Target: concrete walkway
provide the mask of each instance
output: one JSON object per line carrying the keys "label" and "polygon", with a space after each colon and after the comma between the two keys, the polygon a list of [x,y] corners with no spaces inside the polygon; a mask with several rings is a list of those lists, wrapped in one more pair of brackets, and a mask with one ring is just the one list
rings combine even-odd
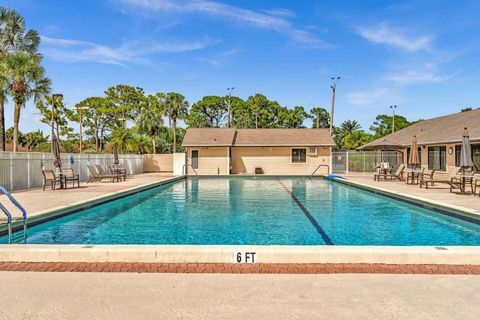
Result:
{"label": "concrete walkway", "polygon": [[[33,189],[24,191],[14,192],[13,195],[26,209],[30,217],[42,214],[46,212],[54,210],[77,203],[88,201],[95,198],[103,196],[108,196],[132,188],[163,181],[173,178],[172,174],[150,173],[136,175],[130,176],[126,181],[116,182],[105,181],[92,183],[81,183],[79,188],[59,189],[52,191],[49,187],[44,191],[41,189]],[[5,205],[13,213],[19,218],[20,214],[6,198],[6,197],[0,194],[0,202]],[[0,216],[0,222],[4,217]]]}
{"label": "concrete walkway", "polygon": [[435,187],[429,187],[429,189],[421,188],[417,185],[411,185],[404,182],[396,181],[374,181],[372,176],[347,176],[348,180],[371,187],[382,189],[399,194],[402,194],[407,196],[420,198],[423,200],[435,203],[439,203],[465,210],[465,211],[480,214],[480,198],[478,195],[451,193],[447,184],[437,183]]}
{"label": "concrete walkway", "polygon": [[386,275],[232,275],[190,274],[68,273],[0,272],[0,319],[410,319],[480,319],[480,276]]}

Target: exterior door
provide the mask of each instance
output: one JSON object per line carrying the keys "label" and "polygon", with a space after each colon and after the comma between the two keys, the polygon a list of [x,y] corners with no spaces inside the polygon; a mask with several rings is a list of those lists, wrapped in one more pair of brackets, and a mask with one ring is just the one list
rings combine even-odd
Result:
{"label": "exterior door", "polygon": [[191,154],[192,160],[192,166],[194,169],[198,169],[198,163],[199,151],[197,150],[192,150]]}

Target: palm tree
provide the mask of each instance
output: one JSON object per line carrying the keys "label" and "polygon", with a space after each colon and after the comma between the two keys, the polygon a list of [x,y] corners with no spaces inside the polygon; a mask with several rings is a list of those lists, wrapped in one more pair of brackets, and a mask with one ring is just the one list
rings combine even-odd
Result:
{"label": "palm tree", "polygon": [[184,96],[178,93],[171,92],[166,94],[165,105],[165,114],[169,117],[173,133],[173,153],[177,152],[176,151],[176,128],[177,120],[184,120],[187,118],[188,114],[189,103],[186,100]]}
{"label": "palm tree", "polygon": [[317,129],[322,128],[329,128],[330,122],[330,116],[327,110],[321,107],[315,107],[310,110],[312,117],[316,119],[316,127]]}
{"label": "palm tree", "polygon": [[359,123],[355,120],[345,120],[340,126],[341,131],[346,134],[351,134],[360,129],[361,129],[361,127]]}
{"label": "palm tree", "polygon": [[6,71],[6,80],[8,84],[8,89],[14,101],[14,120],[13,151],[18,151],[18,134],[21,110],[29,99],[33,97],[35,103],[39,103],[49,94],[51,84],[49,79],[45,77],[45,69],[40,65],[41,57],[24,52],[11,53],[6,55],[2,62],[5,65],[0,69]]}
{"label": "palm tree", "polygon": [[[0,62],[5,58],[8,53],[23,51],[33,54],[36,54],[40,41],[40,37],[37,31],[31,29],[25,32],[25,19],[14,10],[0,6]],[[5,78],[5,70],[0,70],[0,151],[5,151],[5,125],[4,110],[8,93],[8,85]]]}
{"label": "palm tree", "polygon": [[147,135],[151,138],[152,142],[152,150],[155,155],[156,152],[157,136],[160,132],[164,126],[164,122],[162,116],[162,110],[161,106],[163,102],[156,97],[158,96],[148,96],[149,101],[148,105],[140,114],[138,125],[139,132],[143,133]]}
{"label": "palm tree", "polygon": [[41,130],[37,130],[37,131],[30,132],[26,134],[25,135],[25,147],[26,145],[28,152],[33,151],[36,147],[40,145],[48,142],[48,138],[44,136],[42,131]]}

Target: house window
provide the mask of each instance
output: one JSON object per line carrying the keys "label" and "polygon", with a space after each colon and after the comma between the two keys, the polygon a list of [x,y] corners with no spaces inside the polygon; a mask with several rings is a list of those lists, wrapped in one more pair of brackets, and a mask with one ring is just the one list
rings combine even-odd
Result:
{"label": "house window", "polygon": [[428,147],[428,169],[431,170],[435,169],[441,171],[446,171],[446,146],[431,146],[433,147]]}
{"label": "house window", "polygon": [[[472,144],[471,147],[472,154],[472,158],[473,162],[477,169],[480,169],[480,144]],[[460,166],[461,145],[456,145],[455,148],[455,166],[458,167]]]}
{"label": "house window", "polygon": [[306,148],[292,148],[291,157],[291,162],[294,163],[306,163],[306,155],[307,151]]}

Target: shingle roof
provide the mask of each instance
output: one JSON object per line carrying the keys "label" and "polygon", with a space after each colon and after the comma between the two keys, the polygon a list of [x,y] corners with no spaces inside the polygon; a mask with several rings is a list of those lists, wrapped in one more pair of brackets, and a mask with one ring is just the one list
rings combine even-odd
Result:
{"label": "shingle roof", "polygon": [[237,129],[215,128],[188,128],[183,141],[182,146],[186,147],[197,146],[334,146],[335,144],[330,134],[328,129],[288,129],[284,128],[276,129]]}
{"label": "shingle roof", "polygon": [[233,142],[235,134],[235,129],[225,128],[189,128],[186,132],[183,140],[182,147],[197,146],[231,146]]}
{"label": "shingle roof", "polygon": [[363,146],[367,148],[385,139],[406,146],[410,145],[414,136],[416,135],[418,144],[421,145],[441,143],[460,143],[464,128],[467,127],[469,132],[471,141],[480,141],[480,109],[470,111],[457,113],[427,120],[420,121],[408,127],[371,142]]}

